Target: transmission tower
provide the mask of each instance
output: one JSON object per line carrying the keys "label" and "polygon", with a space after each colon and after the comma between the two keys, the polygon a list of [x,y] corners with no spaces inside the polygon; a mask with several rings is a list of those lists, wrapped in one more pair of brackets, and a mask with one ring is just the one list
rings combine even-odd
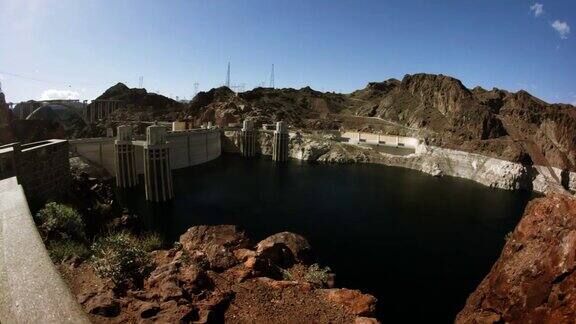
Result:
{"label": "transmission tower", "polygon": [[230,87],[230,62],[228,62],[227,69],[226,83],[224,84],[228,87]]}
{"label": "transmission tower", "polygon": [[199,84],[200,83],[196,82],[193,84],[194,88],[194,96],[192,97],[195,97],[198,93]]}
{"label": "transmission tower", "polygon": [[2,93],[2,83],[0,80],[0,93]]}
{"label": "transmission tower", "polygon": [[143,76],[140,76],[139,79],[139,88],[143,88]]}
{"label": "transmission tower", "polygon": [[274,77],[275,79],[274,72],[274,64],[272,64],[271,74],[270,79],[270,88],[274,88],[275,86],[275,82]]}

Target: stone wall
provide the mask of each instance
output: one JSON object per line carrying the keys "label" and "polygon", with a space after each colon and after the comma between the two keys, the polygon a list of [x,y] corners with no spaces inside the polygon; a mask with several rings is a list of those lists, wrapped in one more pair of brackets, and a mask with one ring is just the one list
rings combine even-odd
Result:
{"label": "stone wall", "polygon": [[45,141],[22,145],[19,152],[16,156],[17,170],[17,175],[19,182],[23,187],[29,199],[42,202],[56,198],[68,190],[70,183],[69,146],[67,140],[49,140]]}
{"label": "stone wall", "polygon": [[18,143],[14,143],[0,147],[0,179],[16,175],[19,183],[23,186],[29,200],[41,203],[58,197],[68,190],[70,184],[69,155],[68,142],[65,140],[49,140],[21,145]]}

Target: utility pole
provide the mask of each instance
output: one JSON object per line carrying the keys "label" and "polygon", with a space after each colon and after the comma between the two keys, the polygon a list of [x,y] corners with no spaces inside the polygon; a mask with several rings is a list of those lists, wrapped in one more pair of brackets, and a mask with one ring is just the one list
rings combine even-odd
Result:
{"label": "utility pole", "polygon": [[275,88],[275,77],[274,72],[275,74],[274,68],[274,64],[272,64],[271,74],[270,79],[270,88]]}
{"label": "utility pole", "polygon": [[230,87],[230,62],[228,62],[227,69],[226,83],[225,84],[229,89]]}

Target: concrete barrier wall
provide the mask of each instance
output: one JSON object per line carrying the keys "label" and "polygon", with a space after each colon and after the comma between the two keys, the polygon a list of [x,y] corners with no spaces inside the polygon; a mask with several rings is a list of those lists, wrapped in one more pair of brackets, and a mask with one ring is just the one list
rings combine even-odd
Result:
{"label": "concrete barrier wall", "polygon": [[67,286],[54,266],[46,250],[32,218],[22,186],[18,184],[16,178],[12,177],[0,181],[0,323],[88,323],[87,317],[70,292]]}
{"label": "concrete barrier wall", "polygon": [[[167,134],[168,145],[170,149],[171,165],[171,169],[178,169],[200,164],[215,159],[221,155],[220,131],[216,129],[209,130],[196,130],[169,132]],[[71,151],[80,155],[94,163],[104,167],[111,175],[115,175],[114,156],[114,138],[96,138],[88,139],[70,140]],[[135,145],[136,169],[138,174],[143,174],[143,149],[144,141],[132,141]]]}

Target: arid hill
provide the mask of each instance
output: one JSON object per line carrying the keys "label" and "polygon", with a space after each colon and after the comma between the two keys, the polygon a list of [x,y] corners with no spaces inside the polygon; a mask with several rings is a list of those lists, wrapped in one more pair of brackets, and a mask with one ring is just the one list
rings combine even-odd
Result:
{"label": "arid hill", "polygon": [[469,90],[458,80],[448,76],[428,74],[407,75],[401,80],[391,79],[386,81],[369,83],[365,88],[349,94],[323,93],[307,87],[300,89],[290,89],[259,88],[236,94],[226,86],[199,93],[189,104],[184,105],[162,96],[148,93],[143,89],[131,89],[120,83],[107,90],[99,99],[118,99],[127,101],[127,108],[112,114],[111,119],[138,121],[165,120],[191,120],[197,125],[210,121],[222,126],[232,123],[238,123],[247,118],[253,118],[257,125],[282,120],[288,122],[291,127],[306,129],[344,129],[418,136],[433,145],[467,151],[527,164],[548,164],[563,169],[576,170],[576,111],[573,106],[562,104],[549,104],[522,90],[516,93],[498,89],[486,90],[479,87]]}
{"label": "arid hill", "polygon": [[364,89],[352,93],[349,97],[351,101],[351,110],[355,115],[379,118],[419,130],[431,142],[437,145],[485,154],[514,161],[544,163],[540,161],[530,161],[535,155],[528,156],[527,147],[543,154],[551,165],[564,169],[576,170],[576,129],[569,125],[576,125],[576,110],[572,105],[550,104],[532,96],[524,90],[514,93],[494,88],[490,91],[477,87],[471,90],[465,88],[459,80],[441,75],[417,74],[405,76],[402,81],[393,79],[378,83],[371,83]]}
{"label": "arid hill", "polygon": [[187,115],[198,118],[200,122],[212,121],[219,125],[226,125],[230,123],[240,122],[246,118],[252,118],[257,124],[274,122],[279,120],[283,120],[296,127],[307,127],[308,120],[320,120],[327,119],[330,114],[338,113],[346,108],[347,101],[345,95],[330,93],[322,93],[307,87],[299,89],[292,89],[256,88],[252,90],[236,94],[225,86],[205,92],[200,92],[194,99],[187,108]]}

